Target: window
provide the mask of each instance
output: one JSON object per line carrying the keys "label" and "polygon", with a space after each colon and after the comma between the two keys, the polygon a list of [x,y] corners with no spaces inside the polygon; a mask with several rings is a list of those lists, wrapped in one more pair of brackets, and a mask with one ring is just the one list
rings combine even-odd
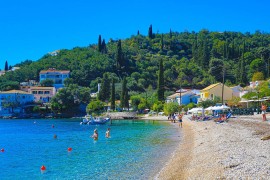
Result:
{"label": "window", "polygon": [[38,91],[38,94],[43,94],[43,91]]}
{"label": "window", "polygon": [[45,91],[44,94],[50,94],[50,91]]}
{"label": "window", "polygon": [[37,91],[32,91],[32,94],[37,94]]}

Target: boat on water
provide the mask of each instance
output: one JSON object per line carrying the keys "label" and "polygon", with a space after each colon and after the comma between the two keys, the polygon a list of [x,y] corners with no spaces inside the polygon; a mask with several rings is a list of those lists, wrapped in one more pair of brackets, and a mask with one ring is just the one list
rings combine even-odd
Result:
{"label": "boat on water", "polygon": [[86,124],[91,125],[104,124],[110,121],[110,118],[108,117],[92,117],[92,115],[87,115],[83,117],[83,121],[79,124]]}

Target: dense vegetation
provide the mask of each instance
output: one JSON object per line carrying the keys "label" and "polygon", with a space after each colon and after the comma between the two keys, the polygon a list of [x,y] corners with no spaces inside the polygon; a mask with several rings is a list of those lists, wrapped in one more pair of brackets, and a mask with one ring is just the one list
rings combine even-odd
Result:
{"label": "dense vegetation", "polygon": [[[270,60],[270,34],[257,31],[253,34],[249,33],[233,32],[210,32],[206,29],[199,32],[175,32],[171,31],[165,34],[154,34],[151,25],[147,36],[141,35],[138,30],[137,35],[124,40],[114,40],[110,39],[108,43],[99,36],[97,40],[97,44],[93,44],[86,47],[76,47],[71,50],[62,49],[57,56],[53,56],[48,54],[44,55],[41,59],[35,62],[28,60],[16,65],[22,68],[15,71],[7,72],[6,75],[0,77],[0,90],[6,90],[18,88],[18,83],[30,80],[34,80],[39,81],[39,71],[51,68],[55,68],[59,70],[71,70],[72,83],[82,87],[90,88],[91,92],[97,92],[97,83],[103,83],[104,85],[113,79],[115,83],[115,99],[117,100],[129,95],[120,93],[122,87],[117,86],[124,78],[126,81],[126,87],[130,95],[142,94],[148,91],[148,95],[158,89],[158,94],[151,98],[152,105],[159,100],[163,100],[163,94],[169,91],[174,91],[180,87],[198,88],[202,88],[216,82],[222,82],[224,77],[226,85],[246,85],[252,80],[261,80],[269,78],[270,74],[269,70]],[[98,99],[109,102],[111,90],[102,90],[103,96]],[[126,103],[121,105],[126,108]],[[106,88],[111,89],[109,85]],[[163,72],[159,72],[161,68]]]}

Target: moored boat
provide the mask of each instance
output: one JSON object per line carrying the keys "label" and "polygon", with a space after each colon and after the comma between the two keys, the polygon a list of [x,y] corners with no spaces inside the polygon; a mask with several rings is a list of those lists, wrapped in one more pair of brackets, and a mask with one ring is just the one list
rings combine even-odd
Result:
{"label": "moored boat", "polygon": [[80,124],[96,125],[97,124],[104,124],[110,121],[110,118],[108,117],[92,117],[92,115],[88,115],[84,116],[83,120]]}

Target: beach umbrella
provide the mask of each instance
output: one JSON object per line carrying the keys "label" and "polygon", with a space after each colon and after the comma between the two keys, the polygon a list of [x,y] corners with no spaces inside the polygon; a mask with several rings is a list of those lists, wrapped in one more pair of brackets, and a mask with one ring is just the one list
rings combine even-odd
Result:
{"label": "beach umbrella", "polygon": [[225,105],[221,105],[223,106],[214,106],[212,110],[222,110],[229,109],[231,108]]}
{"label": "beach umbrella", "polygon": [[211,106],[207,108],[204,110],[210,111],[214,110],[213,107],[214,106]]}

